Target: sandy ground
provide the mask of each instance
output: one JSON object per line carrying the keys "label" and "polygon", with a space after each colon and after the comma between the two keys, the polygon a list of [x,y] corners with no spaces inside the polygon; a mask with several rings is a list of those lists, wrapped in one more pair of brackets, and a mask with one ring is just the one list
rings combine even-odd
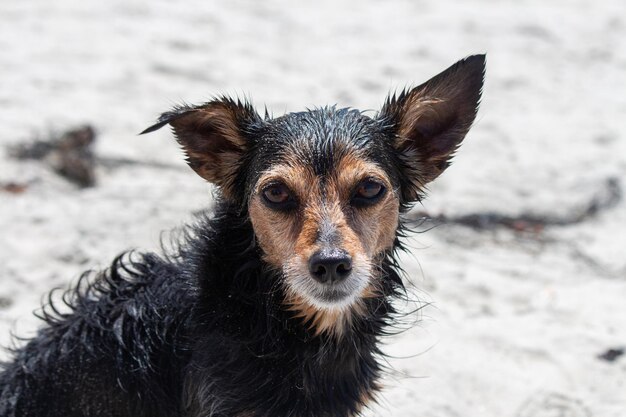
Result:
{"label": "sandy ground", "polygon": [[[161,112],[179,101],[199,102],[219,93],[247,95],[277,115],[327,103],[378,110],[388,90],[422,82],[460,58],[473,53],[488,52],[487,80],[479,118],[451,169],[432,187],[430,199],[420,208],[434,214],[460,215],[488,211],[511,215],[527,212],[564,217],[579,210],[613,177],[626,188],[626,6],[623,0],[493,1],[321,1],[298,4],[268,0],[255,2],[153,1],[4,0],[0,4],[0,182],[27,183],[28,189],[19,195],[0,191],[0,344],[9,344],[11,329],[21,335],[31,334],[38,324],[31,314],[49,288],[70,284],[84,269],[104,267],[119,251],[130,248],[157,249],[161,231],[182,225],[194,211],[211,204],[209,188],[186,167],[167,130],[148,136],[135,136]],[[610,362],[597,358],[608,349],[626,348],[626,202],[578,224],[548,228],[537,234],[520,234],[504,229],[477,231],[459,226],[442,226],[413,237],[405,264],[416,296],[430,302],[416,327],[386,342],[392,367],[380,405],[371,411],[370,416],[619,417],[626,415],[626,356]],[[92,123],[98,130],[97,155],[104,158],[126,158],[138,162],[117,167],[99,166],[96,188],[79,190],[37,162],[18,162],[8,157],[5,146],[66,129],[80,123]]]}

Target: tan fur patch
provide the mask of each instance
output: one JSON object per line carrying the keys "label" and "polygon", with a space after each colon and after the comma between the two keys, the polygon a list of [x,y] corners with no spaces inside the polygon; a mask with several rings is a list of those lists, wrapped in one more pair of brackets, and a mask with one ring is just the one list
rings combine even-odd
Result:
{"label": "tan fur patch", "polygon": [[285,255],[290,254],[294,252],[294,243],[299,231],[296,222],[291,219],[288,214],[273,211],[264,206],[257,194],[251,200],[249,208],[249,212],[257,240],[263,251],[264,260],[276,268],[281,268],[283,264]]}
{"label": "tan fur patch", "polygon": [[377,165],[352,154],[347,154],[340,162],[337,167],[335,179],[335,188],[343,192],[343,200],[347,201],[351,197],[351,193],[355,184],[368,178],[373,178],[381,182],[387,189],[387,193],[383,200],[374,206],[353,211],[352,216],[349,216],[351,227],[359,237],[359,241],[370,258],[392,247],[398,225],[399,215],[399,202],[385,172]]}
{"label": "tan fur patch", "polygon": [[[301,166],[280,165],[264,173],[259,180],[249,206],[250,217],[259,243],[264,252],[265,260],[276,268],[282,267],[286,256],[295,253],[296,242],[308,233],[315,233],[315,230],[306,230],[302,220],[302,216],[279,212],[266,207],[261,200],[260,194],[265,186],[275,181],[280,181],[284,183],[295,193],[297,198],[301,201],[306,198],[308,189],[315,187],[317,183],[317,179],[311,170]],[[313,227],[310,223],[308,227]]]}

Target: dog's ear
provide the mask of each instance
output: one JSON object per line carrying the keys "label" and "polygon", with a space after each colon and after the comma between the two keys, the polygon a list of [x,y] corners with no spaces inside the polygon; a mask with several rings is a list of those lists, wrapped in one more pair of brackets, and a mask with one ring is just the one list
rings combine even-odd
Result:
{"label": "dog's ear", "polygon": [[243,158],[250,145],[246,135],[253,126],[261,122],[260,117],[249,103],[237,101],[224,97],[198,106],[179,106],[168,112],[162,114],[156,124],[144,130],[141,134],[147,133],[157,130],[167,124],[171,125],[178,142],[184,148],[189,166],[204,179],[220,187],[225,197],[233,197],[233,186]]}
{"label": "dog's ear", "polygon": [[450,164],[451,159],[474,121],[480,100],[482,90],[485,67],[485,55],[474,55],[458,62],[425,83],[408,91],[388,97],[378,117],[384,126],[392,130],[393,144],[400,159],[404,178],[403,196],[406,201],[415,201],[419,198],[426,184],[439,176]]}

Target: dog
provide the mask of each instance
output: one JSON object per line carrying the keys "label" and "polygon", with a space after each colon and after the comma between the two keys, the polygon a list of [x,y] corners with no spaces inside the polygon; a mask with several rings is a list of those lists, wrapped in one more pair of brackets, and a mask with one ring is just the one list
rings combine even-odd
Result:
{"label": "dog", "polygon": [[276,117],[261,117],[249,103],[222,96],[199,106],[182,105],[162,115],[144,134],[170,124],[192,170],[217,187],[214,214],[204,214],[183,235],[176,249],[162,255],[129,253],[116,258],[108,270],[95,274],[85,273],[74,288],[63,294],[64,310],[51,303],[40,313],[45,323],[34,338],[13,351],[12,360],[3,364],[0,376],[0,417],[101,417],[339,417],[360,415],[376,398],[383,369],[379,341],[398,317],[392,301],[403,293],[402,272],[396,258],[407,228],[402,215],[425,196],[426,186],[445,170],[474,121],[481,98],[486,56],[476,55],[463,59],[420,86],[390,95],[375,117],[353,109],[326,107]]}

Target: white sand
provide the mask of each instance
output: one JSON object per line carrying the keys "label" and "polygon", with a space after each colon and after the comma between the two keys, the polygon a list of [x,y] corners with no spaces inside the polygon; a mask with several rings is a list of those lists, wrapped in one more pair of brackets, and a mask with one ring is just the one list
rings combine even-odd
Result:
{"label": "white sand", "polygon": [[[30,182],[27,192],[17,195],[0,192],[0,343],[7,345],[11,328],[21,335],[31,334],[38,324],[31,314],[49,288],[66,285],[87,268],[105,267],[115,254],[129,248],[156,249],[161,231],[183,224],[193,211],[210,204],[209,188],[186,167],[167,129],[149,136],[136,137],[161,111],[182,100],[194,103],[223,92],[251,96],[261,111],[264,104],[277,115],[327,103],[377,110],[389,89],[422,82],[462,57],[473,53],[488,52],[487,80],[479,118],[451,169],[435,184],[424,208],[432,213],[463,214],[488,210],[514,215],[524,211],[562,215],[574,211],[599,190],[607,177],[617,177],[626,187],[626,4],[621,0],[578,0],[497,2],[483,1],[318,1],[297,6],[272,0],[222,2],[127,1],[9,0],[0,3],[0,181]],[[405,263],[421,298],[432,301],[417,327],[388,341],[388,353],[406,358],[389,360],[394,369],[374,416],[619,417],[626,415],[626,356],[610,364],[596,357],[608,348],[626,347],[626,202],[580,225],[546,229],[537,237],[520,237],[506,230],[479,233],[462,227],[441,227],[411,239],[412,255]],[[84,122],[93,123],[99,130],[98,155],[172,164],[172,170],[140,165],[99,170],[99,187],[80,192],[38,163],[19,163],[8,158],[3,146]]]}

